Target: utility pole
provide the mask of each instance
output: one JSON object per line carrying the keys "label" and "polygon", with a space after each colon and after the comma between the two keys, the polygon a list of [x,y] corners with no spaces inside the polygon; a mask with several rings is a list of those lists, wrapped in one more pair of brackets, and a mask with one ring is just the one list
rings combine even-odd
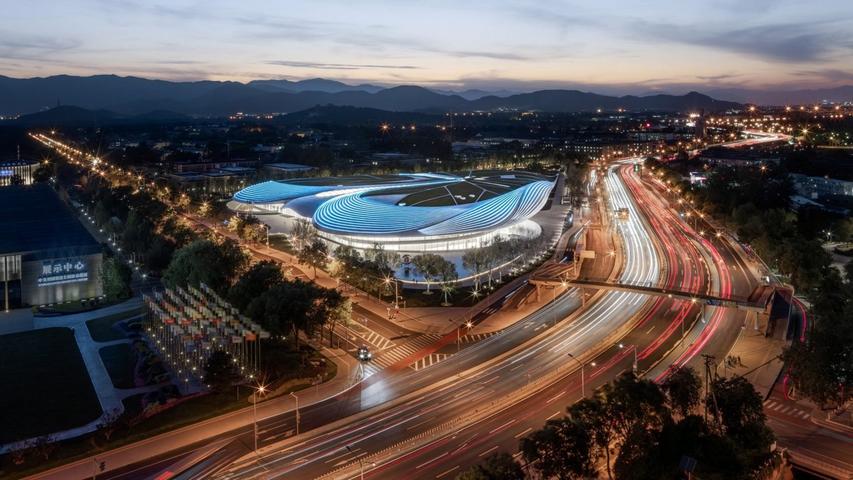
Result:
{"label": "utility pole", "polygon": [[[707,422],[707,415],[708,411],[707,402],[707,397],[710,396],[715,405],[716,410],[716,401],[712,386],[712,382],[716,377],[716,367],[715,356],[708,354],[701,354],[704,360],[705,372],[705,381],[706,401],[704,407],[704,418]],[[713,372],[711,371],[713,366]]]}

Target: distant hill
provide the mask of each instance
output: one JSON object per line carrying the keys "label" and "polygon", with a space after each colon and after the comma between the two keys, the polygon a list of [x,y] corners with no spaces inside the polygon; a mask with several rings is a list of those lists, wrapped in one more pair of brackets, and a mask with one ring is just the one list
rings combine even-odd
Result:
{"label": "distant hill", "polygon": [[360,107],[326,105],[313,107],[308,109],[278,117],[277,122],[286,125],[301,125],[305,126],[329,124],[352,126],[368,125],[373,128],[383,122],[389,122],[397,124],[416,123],[434,123],[444,117],[440,115],[411,112],[391,112],[377,109]]}
{"label": "distant hill", "polygon": [[700,109],[715,111],[739,107],[736,103],[719,101],[695,91],[683,96],[665,95],[615,97],[574,90],[547,90],[503,96],[493,95],[480,96],[480,92],[463,92],[468,98],[455,94],[441,93],[417,86],[400,86],[385,88],[368,85],[352,86],[326,79],[314,79],[295,82],[284,80],[260,80],[247,83],[206,81],[192,82],[176,82],[110,75],[83,77],[61,75],[44,78],[18,79],[0,76],[0,113],[8,114],[37,112],[56,105],[73,105],[90,110],[108,110],[124,116],[140,115],[154,110],[169,111],[186,115],[222,116],[238,112],[255,113],[285,113],[301,111],[319,105],[349,106],[392,111],[440,113],[451,111],[522,109],[557,112],[570,112],[624,109],[634,111],[686,111]]}
{"label": "distant hill", "polygon": [[742,103],[754,103],[760,105],[772,105],[781,106],[786,105],[815,104],[823,101],[838,102],[846,102],[853,101],[853,86],[841,86],[836,88],[789,90],[764,90],[742,89],[715,89],[708,93],[715,97]]}
{"label": "distant hill", "polygon": [[54,126],[97,126],[123,124],[172,123],[181,123],[191,120],[189,116],[169,111],[157,110],[138,115],[123,115],[107,110],[92,110],[74,106],[60,106],[44,111],[20,116],[19,118],[0,123],[1,124],[30,127],[35,126],[47,127]]}
{"label": "distant hill", "polygon": [[248,82],[248,86],[254,87],[262,90],[295,93],[306,91],[314,91],[330,93],[335,93],[345,91],[364,91],[370,93],[374,93],[383,89],[383,87],[368,84],[350,85],[338,81],[319,78],[298,81],[278,80],[256,80]]}

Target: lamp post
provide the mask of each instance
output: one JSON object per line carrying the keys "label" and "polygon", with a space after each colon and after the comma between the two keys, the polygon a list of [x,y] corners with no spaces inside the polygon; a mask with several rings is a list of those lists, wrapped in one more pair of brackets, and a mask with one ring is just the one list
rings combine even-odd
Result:
{"label": "lamp post", "polygon": [[[461,334],[461,325],[457,330],[457,354],[460,350]],[[467,328],[466,335],[471,331],[469,330],[473,327],[473,323],[469,320],[463,325]]]}
{"label": "lamp post", "polygon": [[296,392],[291,392],[290,395],[295,398],[296,403],[295,416],[296,431],[296,435],[299,435],[300,416],[299,411],[299,401],[298,396],[294,393]]}
{"label": "lamp post", "polygon": [[395,279],[390,278],[392,277],[386,277],[385,280],[385,284],[389,286],[392,281],[394,282],[394,305],[395,311],[399,308],[398,303],[399,296],[398,289],[398,281]]}
{"label": "lamp post", "polygon": [[567,356],[579,364],[581,368],[581,379],[582,397],[585,398],[585,365],[578,360],[575,356],[570,353],[567,353]]}
{"label": "lamp post", "polygon": [[[634,356],[633,357],[633,362],[632,369],[635,374],[637,373],[638,364],[637,347],[636,345],[630,345],[626,347],[628,348],[632,348]],[[621,349],[626,348],[625,344],[619,343],[617,347]]]}
{"label": "lamp post", "polygon": [[257,455],[258,447],[258,436],[257,413],[257,408],[258,394],[263,394],[266,392],[266,388],[264,385],[260,385],[253,391],[253,415],[254,437],[254,450]]}

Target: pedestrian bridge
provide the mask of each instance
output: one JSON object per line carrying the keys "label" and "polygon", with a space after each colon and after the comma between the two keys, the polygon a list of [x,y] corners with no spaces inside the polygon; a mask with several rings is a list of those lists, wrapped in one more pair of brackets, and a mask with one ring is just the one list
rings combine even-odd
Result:
{"label": "pedestrian bridge", "polygon": [[742,309],[744,310],[764,312],[777,290],[775,286],[763,285],[756,287],[748,297],[730,297],[726,298],[710,294],[667,289],[656,286],[647,286],[595,280],[537,276],[529,280],[531,284],[540,287],[574,286],[583,288],[600,289],[641,293],[658,296],[663,296],[697,302],[702,302],[707,305]]}

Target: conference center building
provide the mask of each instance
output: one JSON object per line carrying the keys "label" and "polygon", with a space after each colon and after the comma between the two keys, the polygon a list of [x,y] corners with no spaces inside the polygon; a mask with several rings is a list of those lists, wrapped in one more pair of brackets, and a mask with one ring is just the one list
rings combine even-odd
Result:
{"label": "conference center building", "polygon": [[542,234],[541,226],[530,219],[547,205],[555,179],[532,173],[516,171],[482,171],[464,176],[436,173],[313,178],[263,182],[248,187],[235,194],[228,206],[235,212],[256,215],[270,227],[272,233],[291,233],[296,220],[303,219],[311,222],[320,237],[335,245],[344,245],[363,250],[379,244],[386,250],[406,254],[458,252],[482,246],[496,236],[534,238]]}
{"label": "conference center building", "polygon": [[102,294],[101,276],[102,258],[102,248],[50,186],[42,184],[27,186],[12,185],[0,188],[0,245],[0,308],[6,310],[27,306],[39,306],[98,297]]}

